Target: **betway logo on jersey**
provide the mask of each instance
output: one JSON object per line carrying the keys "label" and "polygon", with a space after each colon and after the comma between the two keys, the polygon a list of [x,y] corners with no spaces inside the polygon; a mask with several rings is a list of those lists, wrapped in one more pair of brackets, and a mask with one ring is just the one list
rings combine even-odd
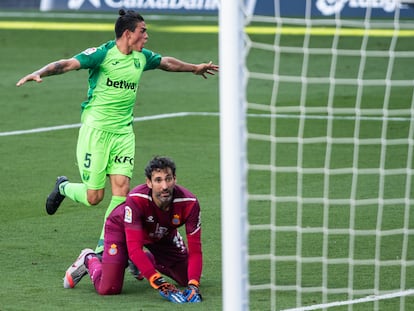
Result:
{"label": "betway logo on jersey", "polygon": [[135,93],[137,88],[137,83],[133,82],[128,82],[124,80],[118,81],[114,81],[108,78],[107,79],[106,85],[111,87],[123,89],[129,89],[134,91]]}

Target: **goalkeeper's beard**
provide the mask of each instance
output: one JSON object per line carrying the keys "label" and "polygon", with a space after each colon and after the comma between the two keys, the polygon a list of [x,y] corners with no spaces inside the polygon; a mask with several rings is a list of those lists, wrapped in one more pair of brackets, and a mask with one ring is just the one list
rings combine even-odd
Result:
{"label": "goalkeeper's beard", "polygon": [[166,191],[159,192],[155,194],[155,196],[160,205],[159,207],[162,209],[163,209],[169,206],[172,201],[172,197],[173,191],[171,190],[164,190]]}

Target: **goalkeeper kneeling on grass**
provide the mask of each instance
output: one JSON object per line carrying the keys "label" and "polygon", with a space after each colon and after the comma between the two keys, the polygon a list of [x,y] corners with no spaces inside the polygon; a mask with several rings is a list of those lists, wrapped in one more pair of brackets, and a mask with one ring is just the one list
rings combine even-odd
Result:
{"label": "goalkeeper kneeling on grass", "polygon": [[[97,292],[102,295],[109,295],[120,294],[122,290],[125,269],[128,264],[128,259],[138,268],[141,276],[146,278],[154,289],[158,290],[162,297],[174,303],[201,302],[199,285],[202,269],[201,227],[200,218],[200,208],[198,200],[190,191],[176,183],[176,165],[170,158],[156,156],[150,160],[145,169],[146,182],[136,187],[129,192],[125,202],[116,207],[108,217],[105,223],[104,250],[102,257],[97,256],[92,249],[84,249],[78,258],[67,270],[64,279],[64,288],[73,288],[87,272]],[[185,225],[187,246],[176,228]],[[183,287],[183,291],[165,280],[162,274],[166,275]]]}

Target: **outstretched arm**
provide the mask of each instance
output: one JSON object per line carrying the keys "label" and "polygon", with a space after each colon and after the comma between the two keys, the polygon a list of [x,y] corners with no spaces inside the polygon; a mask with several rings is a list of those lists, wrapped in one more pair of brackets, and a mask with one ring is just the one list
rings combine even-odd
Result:
{"label": "outstretched arm", "polygon": [[158,68],[166,71],[177,72],[191,72],[196,75],[200,75],[204,78],[207,78],[206,74],[213,75],[219,70],[219,66],[212,63],[211,61],[208,63],[193,64],[182,61],[173,57],[167,57],[162,57],[161,62]]}
{"label": "outstretched arm", "polygon": [[69,71],[80,69],[80,64],[78,60],[74,58],[64,59],[50,63],[38,70],[21,78],[16,84],[16,86],[20,86],[29,81],[35,81],[39,83],[43,81],[42,77],[54,75],[62,74]]}

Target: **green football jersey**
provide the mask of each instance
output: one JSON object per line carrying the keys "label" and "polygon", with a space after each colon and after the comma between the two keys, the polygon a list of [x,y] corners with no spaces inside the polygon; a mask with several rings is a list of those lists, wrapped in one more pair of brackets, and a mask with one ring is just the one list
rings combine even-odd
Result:
{"label": "green football jersey", "polygon": [[80,63],[82,69],[89,69],[89,87],[86,101],[82,103],[82,112],[81,121],[91,127],[115,133],[126,133],[132,131],[133,111],[136,99],[136,95],[141,77],[143,71],[157,68],[160,64],[161,59],[161,55],[143,48],[142,52],[134,51],[127,55],[120,52],[115,44],[115,40],[112,40],[96,48],[90,48],[74,56]]}

